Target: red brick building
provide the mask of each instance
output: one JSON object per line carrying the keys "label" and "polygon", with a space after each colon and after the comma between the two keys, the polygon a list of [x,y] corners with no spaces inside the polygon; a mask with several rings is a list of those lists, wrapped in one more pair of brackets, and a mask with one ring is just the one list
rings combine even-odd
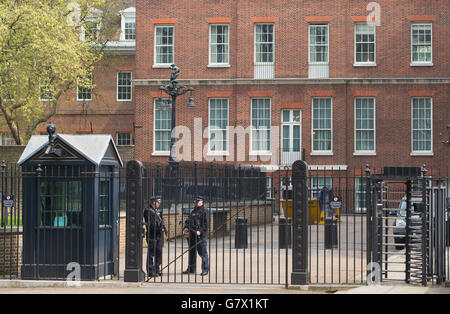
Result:
{"label": "red brick building", "polygon": [[[173,1],[162,3],[155,1],[137,1],[136,71],[134,77],[136,159],[147,161],[166,161],[170,139],[170,112],[154,104],[160,95],[159,86],[167,83],[171,71],[168,67],[174,62],[182,71],[178,82],[194,87],[195,108],[187,106],[188,94],[177,99],[177,124],[191,128],[191,160],[205,161],[205,157],[218,156],[244,164],[283,165],[302,157],[309,165],[330,165],[359,168],[367,163],[377,167],[385,165],[428,165],[435,168],[447,168],[450,160],[449,146],[442,143],[448,139],[446,127],[449,123],[450,65],[448,30],[448,1],[377,1],[378,5],[368,7],[369,1],[285,1],[269,0],[257,4],[252,1]],[[245,145],[239,144],[225,126],[248,128]],[[215,126],[215,131],[206,131],[202,140],[198,138],[208,126]],[[201,125],[202,132],[194,136],[194,128]],[[237,156],[245,149],[245,160]],[[220,138],[208,144],[208,138]]]}
{"label": "red brick building", "polygon": [[[57,126],[57,132],[71,134],[111,134],[117,143],[122,146],[133,146],[133,125],[135,108],[132,81],[135,72],[136,32],[136,12],[134,0],[122,0],[117,17],[114,21],[118,31],[113,39],[108,43],[103,61],[97,67],[92,76],[93,89],[74,88],[65,93],[58,106],[56,115],[49,120]],[[0,121],[0,145],[15,145],[6,126]],[[36,133],[46,133],[46,124],[44,123],[37,128]],[[83,40],[82,33],[79,40]]]}
{"label": "red brick building", "polygon": [[[450,160],[449,146],[441,142],[448,140],[450,77],[448,1],[379,0],[375,3],[361,0],[313,0],[223,1],[198,0],[138,1],[124,1],[116,40],[110,44],[110,54],[94,75],[95,89],[91,100],[77,100],[77,90],[59,109],[54,121],[59,127],[58,132],[112,134],[120,144],[135,144],[135,158],[144,161],[166,161],[169,154],[171,112],[156,104],[160,95],[159,86],[167,84],[171,71],[169,67],[174,62],[181,70],[179,83],[194,87],[195,107],[186,106],[189,94],[178,98],[177,109],[177,126],[186,126],[191,132],[191,148],[184,147],[183,152],[193,160],[204,161],[214,157],[242,164],[260,164],[272,169],[302,157],[309,165],[330,165],[353,168],[368,164],[379,167],[385,165],[417,166],[424,164],[434,168],[447,168]],[[244,144],[232,132],[237,128],[246,131]]]}
{"label": "red brick building", "polygon": [[105,52],[105,58],[97,67],[92,80],[95,87],[87,97],[80,95],[81,91],[77,89],[67,93],[66,100],[61,102],[63,105],[59,107],[53,122],[58,126],[58,132],[73,133],[80,133],[111,134],[119,145],[133,145],[133,125],[135,104],[132,83],[133,75],[135,71],[136,21],[135,1],[122,1],[121,10],[118,14],[117,23],[117,35],[109,42]]}

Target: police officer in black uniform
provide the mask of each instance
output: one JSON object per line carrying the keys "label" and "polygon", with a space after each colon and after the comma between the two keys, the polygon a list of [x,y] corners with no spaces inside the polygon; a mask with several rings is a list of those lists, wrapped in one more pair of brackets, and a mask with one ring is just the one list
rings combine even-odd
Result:
{"label": "police officer in black uniform", "polygon": [[185,222],[184,231],[185,233],[189,233],[189,267],[182,273],[185,274],[195,273],[196,269],[196,251],[202,259],[202,271],[201,275],[204,276],[209,273],[209,262],[207,248],[207,240],[210,218],[210,212],[204,206],[204,197],[199,196],[194,201],[195,205],[194,209],[190,213],[188,220]]}
{"label": "police officer in black uniform", "polygon": [[162,214],[159,208],[161,203],[161,199],[159,195],[151,198],[150,202],[151,206],[144,210],[144,217],[146,228],[146,240],[148,245],[147,260],[147,275],[149,280],[152,277],[156,277],[161,275],[162,253],[163,236],[163,232],[167,233],[164,222]]}

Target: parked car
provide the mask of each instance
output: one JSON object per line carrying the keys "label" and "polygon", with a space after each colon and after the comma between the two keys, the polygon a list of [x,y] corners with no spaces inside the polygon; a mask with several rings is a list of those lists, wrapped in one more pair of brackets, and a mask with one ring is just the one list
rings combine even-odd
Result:
{"label": "parked car", "polygon": [[[395,227],[399,228],[393,228],[393,234],[402,236],[406,235],[406,213],[407,215],[406,206],[407,208],[406,199],[405,195],[399,205],[400,211],[397,211],[396,214],[398,218],[395,221]],[[412,210],[411,217],[412,220],[416,219],[420,219],[420,215],[414,215],[414,203],[422,203],[422,197],[416,197],[412,196],[411,201],[410,210]],[[394,240],[396,244],[405,244],[405,237],[395,237]],[[403,246],[396,246],[396,249],[403,249]]]}

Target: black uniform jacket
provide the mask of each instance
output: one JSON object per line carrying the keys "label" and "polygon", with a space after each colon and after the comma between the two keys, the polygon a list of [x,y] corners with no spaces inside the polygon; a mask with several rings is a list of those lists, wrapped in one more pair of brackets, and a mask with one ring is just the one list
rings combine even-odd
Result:
{"label": "black uniform jacket", "polygon": [[164,223],[163,220],[162,214],[159,210],[155,210],[155,209],[151,207],[144,209],[144,218],[146,225],[146,231],[147,229],[146,235],[147,239],[161,239],[163,231],[162,231]]}
{"label": "black uniform jacket", "polygon": [[188,220],[186,220],[184,227],[188,229],[190,233],[196,234],[199,230],[203,239],[207,237],[210,221],[210,211],[203,206],[200,207],[195,207],[190,213]]}

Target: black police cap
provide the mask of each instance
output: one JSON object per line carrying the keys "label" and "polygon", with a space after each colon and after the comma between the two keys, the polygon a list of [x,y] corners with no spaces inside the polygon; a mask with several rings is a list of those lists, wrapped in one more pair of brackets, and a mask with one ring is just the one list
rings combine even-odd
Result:
{"label": "black police cap", "polygon": [[155,196],[150,198],[151,202],[157,202],[161,203],[161,197],[159,196]]}
{"label": "black police cap", "polygon": [[204,201],[204,197],[202,196],[197,196],[194,201],[194,203],[196,203],[200,201]]}

